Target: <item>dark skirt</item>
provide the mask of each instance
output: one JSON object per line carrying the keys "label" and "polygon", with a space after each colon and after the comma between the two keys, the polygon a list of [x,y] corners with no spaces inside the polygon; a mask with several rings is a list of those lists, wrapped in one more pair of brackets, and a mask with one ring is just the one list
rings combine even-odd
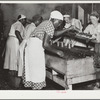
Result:
{"label": "dark skirt", "polygon": [[95,49],[94,60],[94,67],[96,68],[100,68],[100,43],[96,43],[95,45]]}

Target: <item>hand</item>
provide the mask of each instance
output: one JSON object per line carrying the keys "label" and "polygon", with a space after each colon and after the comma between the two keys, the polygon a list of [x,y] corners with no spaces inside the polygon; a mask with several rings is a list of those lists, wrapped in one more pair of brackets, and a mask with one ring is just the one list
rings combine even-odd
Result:
{"label": "hand", "polygon": [[89,38],[95,40],[96,39],[96,35],[91,35],[93,36]]}
{"label": "hand", "polygon": [[61,57],[64,57],[64,53],[62,51],[58,51],[57,54],[58,55]]}

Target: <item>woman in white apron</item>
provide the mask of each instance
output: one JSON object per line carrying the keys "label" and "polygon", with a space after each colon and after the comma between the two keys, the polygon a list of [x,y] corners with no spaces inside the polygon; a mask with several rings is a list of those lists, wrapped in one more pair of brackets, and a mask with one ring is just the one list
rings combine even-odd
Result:
{"label": "woman in white apron", "polygon": [[63,15],[58,11],[52,11],[50,16],[50,20],[47,20],[41,23],[34,31],[29,39],[27,43],[27,45],[25,49],[25,60],[24,65],[23,82],[25,87],[30,87],[34,90],[35,89],[43,89],[41,88],[46,87],[46,83],[45,81],[46,75],[45,58],[44,49],[45,49],[60,56],[61,57],[65,56],[64,55],[62,51],[56,49],[51,47],[50,45],[50,41],[53,36],[53,35],[57,36],[61,35],[67,31],[69,30],[65,29],[60,31],[55,32],[55,28],[56,28],[61,24],[63,19]]}
{"label": "woman in white apron", "polygon": [[23,40],[24,32],[24,26],[26,22],[26,16],[22,15],[20,15],[19,14],[18,19],[15,23],[11,25],[11,30],[10,28],[9,36],[7,40],[6,47],[5,57],[4,64],[4,69],[9,69],[11,75],[17,74],[16,73],[17,70],[18,72],[17,63],[17,56],[19,45],[22,41]]}
{"label": "woman in white apron", "polygon": [[43,20],[42,16],[41,16],[38,14],[33,16],[31,22],[32,20],[31,24],[27,25],[27,27],[25,29],[25,36],[23,41],[20,45],[18,52],[18,76],[22,77],[20,76],[22,76],[23,68],[23,59],[25,47],[26,46],[28,41],[31,39],[32,39],[34,38],[30,38],[30,36],[35,29]]}

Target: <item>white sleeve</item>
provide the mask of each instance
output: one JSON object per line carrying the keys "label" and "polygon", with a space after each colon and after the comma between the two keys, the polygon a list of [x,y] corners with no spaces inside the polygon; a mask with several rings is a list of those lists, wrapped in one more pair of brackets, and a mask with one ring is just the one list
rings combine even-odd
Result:
{"label": "white sleeve", "polygon": [[25,38],[29,38],[32,33],[35,29],[36,27],[30,25],[26,31],[25,34]]}
{"label": "white sleeve", "polygon": [[15,32],[16,30],[20,32],[21,32],[22,26],[22,24],[20,23],[16,23],[15,28]]}
{"label": "white sleeve", "polygon": [[72,21],[72,25],[79,29],[80,31],[81,32],[82,32],[82,28],[83,28],[81,23],[80,20],[76,19],[73,19]]}

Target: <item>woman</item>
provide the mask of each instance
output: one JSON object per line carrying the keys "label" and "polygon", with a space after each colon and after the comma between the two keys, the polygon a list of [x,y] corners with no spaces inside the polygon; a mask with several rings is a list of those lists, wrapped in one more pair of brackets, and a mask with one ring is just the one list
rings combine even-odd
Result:
{"label": "woman", "polygon": [[38,14],[33,16],[31,22],[32,20],[31,24],[27,25],[26,29],[25,30],[25,36],[23,41],[20,45],[18,52],[18,76],[22,76],[23,66],[23,56],[25,47],[30,36],[35,29],[43,20],[42,16],[41,16]]}
{"label": "woman", "polygon": [[[73,27],[73,30],[76,30],[78,32],[82,32],[82,28],[83,28],[81,23],[80,20],[70,17],[72,16],[68,14],[65,14],[64,17],[65,24],[64,28],[68,28]],[[64,37],[64,40],[63,40],[65,44],[65,46],[66,46],[71,45],[73,48],[74,45],[78,46],[82,46],[85,47],[87,46],[82,43],[76,41],[72,39],[70,39],[66,37]],[[69,46],[69,47],[70,47],[71,46]]]}
{"label": "woman", "polygon": [[8,39],[7,40],[6,46],[6,50],[4,64],[4,69],[9,69],[10,75],[15,75],[16,73],[17,70],[18,72],[17,63],[17,56],[19,45],[22,41],[24,36],[24,26],[26,23],[26,16],[22,15],[20,15],[19,14],[18,19],[14,24],[13,23],[10,30]]}
{"label": "woman", "polygon": [[46,77],[45,59],[44,49],[45,49],[58,55],[61,57],[65,56],[64,55],[62,51],[58,50],[55,49],[50,46],[50,42],[51,38],[55,35],[56,36],[62,35],[65,32],[69,30],[65,29],[61,31],[55,32],[55,28],[56,28],[62,23],[63,19],[63,15],[58,11],[52,11],[50,17],[50,19],[43,22],[37,27],[31,35],[31,37],[29,39],[27,43],[27,47],[25,49],[25,60],[23,78],[23,82],[25,87],[31,87],[33,89],[43,89],[41,88],[46,87],[45,77]]}
{"label": "woman", "polygon": [[70,17],[72,16],[68,14],[65,14],[64,17],[65,24],[64,28],[69,28],[70,26],[74,26],[72,27],[78,31],[78,32],[82,32],[82,28],[83,28],[81,23],[80,20]]}
{"label": "woman", "polygon": [[[100,23],[98,22],[99,20],[99,14],[95,11],[91,13],[90,16],[90,20],[92,24],[88,25],[84,31],[84,33],[87,33],[92,35],[91,39],[95,39],[97,43],[96,42],[95,49],[94,62],[94,67],[100,67]],[[94,89],[96,89],[96,87],[100,86],[100,83],[98,82],[97,81],[96,86]]]}

